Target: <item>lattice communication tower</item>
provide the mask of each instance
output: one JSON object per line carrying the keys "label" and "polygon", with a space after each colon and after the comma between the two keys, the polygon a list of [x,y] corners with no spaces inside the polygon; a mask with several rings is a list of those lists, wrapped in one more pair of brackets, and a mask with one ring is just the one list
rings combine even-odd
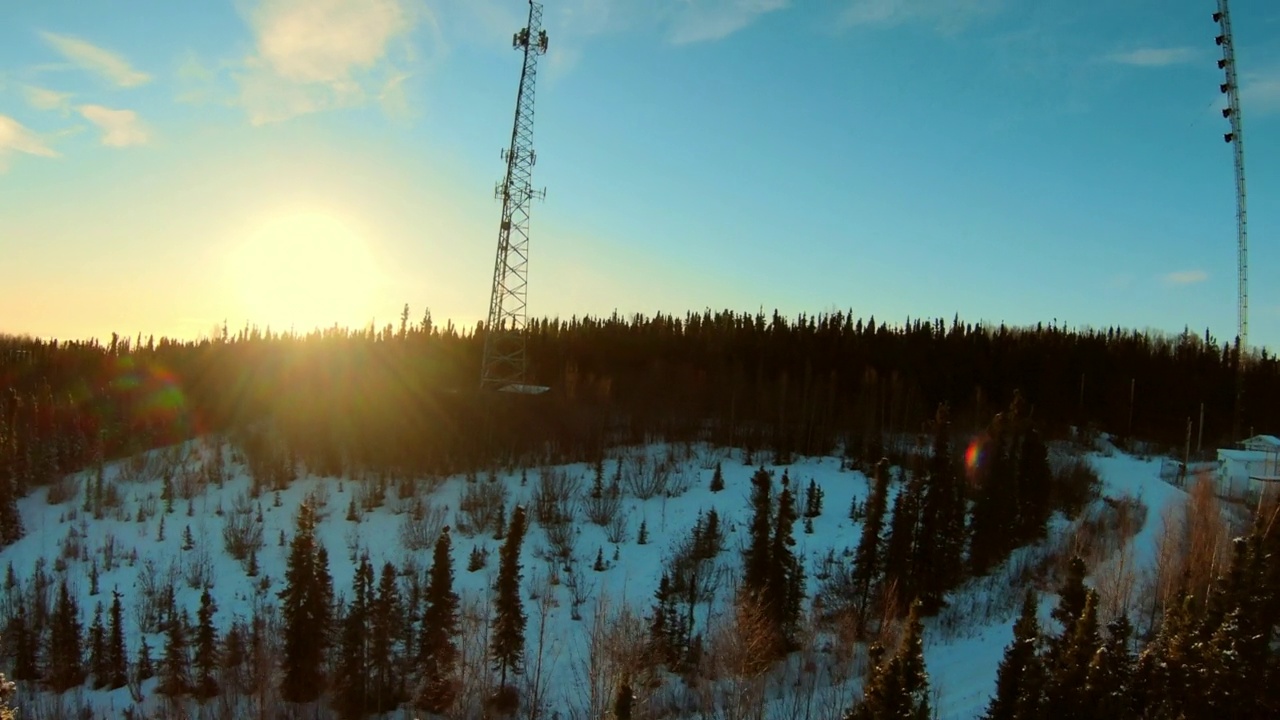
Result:
{"label": "lattice communication tower", "polygon": [[543,6],[530,0],[527,26],[513,35],[513,48],[523,51],[523,65],[510,144],[500,155],[506,164],[505,178],[495,187],[495,197],[503,202],[490,305],[485,331],[485,343],[482,367],[481,388],[521,393],[538,393],[546,391],[546,387],[526,384],[526,344],[530,209],[533,199],[545,197],[545,190],[534,190],[531,183],[536,157],[533,147],[534,105],[538,58],[548,50],[548,36],[541,26]]}
{"label": "lattice communication tower", "polygon": [[1227,96],[1228,106],[1222,110],[1222,114],[1230,123],[1230,131],[1223,135],[1225,142],[1233,145],[1237,206],[1238,318],[1237,338],[1239,349],[1237,364],[1237,392],[1234,435],[1239,439],[1243,412],[1244,388],[1244,365],[1248,344],[1248,263],[1247,240],[1247,211],[1243,137],[1237,69],[1228,0],[1217,0],[1218,9],[1213,15],[1213,20],[1219,24],[1220,31],[1215,40],[1222,50],[1222,56],[1217,66],[1225,72],[1224,82],[1220,84],[1220,91]]}

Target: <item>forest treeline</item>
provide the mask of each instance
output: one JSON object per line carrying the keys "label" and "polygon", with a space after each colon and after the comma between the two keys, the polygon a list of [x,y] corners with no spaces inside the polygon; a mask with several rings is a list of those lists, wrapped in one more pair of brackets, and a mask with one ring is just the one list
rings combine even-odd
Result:
{"label": "forest treeline", "polygon": [[[655,439],[698,440],[770,452],[772,460],[784,465],[793,453],[822,454],[844,447],[849,456],[874,461],[891,451],[885,443],[924,432],[939,404],[948,404],[956,432],[978,431],[1019,392],[1032,403],[1027,414],[1048,438],[1062,437],[1069,427],[1094,427],[1180,449],[1203,407],[1203,442],[1206,449],[1233,441],[1237,353],[1233,345],[1187,331],[1173,336],[1117,329],[1079,330],[1040,325],[1028,329],[920,319],[896,326],[837,313],[789,318],[730,312],[532,321],[528,332],[529,382],[551,386],[548,393],[530,398],[477,392],[484,332],[434,324],[429,313],[411,323],[407,305],[398,325],[285,334],[250,327],[197,341],[114,336],[107,344],[0,336],[0,465],[20,489],[89,464],[96,456],[121,457],[208,431],[227,431],[270,417],[291,450],[320,474],[359,468],[392,474],[457,472],[498,462],[591,460],[609,446]],[[1266,431],[1280,425],[1280,368],[1264,349],[1246,357],[1246,395],[1240,432]]]}

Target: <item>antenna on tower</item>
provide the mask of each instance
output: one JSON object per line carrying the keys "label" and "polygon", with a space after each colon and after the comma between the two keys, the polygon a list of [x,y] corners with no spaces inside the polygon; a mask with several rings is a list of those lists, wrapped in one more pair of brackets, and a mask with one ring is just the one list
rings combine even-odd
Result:
{"label": "antenna on tower", "polygon": [[1218,0],[1218,10],[1213,15],[1213,20],[1219,24],[1220,33],[1214,40],[1222,49],[1222,56],[1217,66],[1224,71],[1225,79],[1219,90],[1228,97],[1228,105],[1221,113],[1230,123],[1230,132],[1223,134],[1224,141],[1233,145],[1237,204],[1238,301],[1237,362],[1236,406],[1234,418],[1233,439],[1238,440],[1243,419],[1244,385],[1244,361],[1248,346],[1248,263],[1247,240],[1247,211],[1242,124],[1236,62],[1228,0]]}
{"label": "antenna on tower", "polygon": [[499,155],[506,163],[505,178],[495,186],[495,197],[503,202],[490,305],[485,331],[485,343],[482,365],[481,388],[535,394],[547,391],[547,387],[526,384],[527,275],[528,271],[530,208],[533,198],[545,198],[545,190],[535,190],[531,184],[536,155],[532,147],[537,60],[548,49],[548,35],[541,27],[542,5],[530,0],[527,26],[513,35],[513,48],[523,51],[523,66],[518,92],[510,146]]}

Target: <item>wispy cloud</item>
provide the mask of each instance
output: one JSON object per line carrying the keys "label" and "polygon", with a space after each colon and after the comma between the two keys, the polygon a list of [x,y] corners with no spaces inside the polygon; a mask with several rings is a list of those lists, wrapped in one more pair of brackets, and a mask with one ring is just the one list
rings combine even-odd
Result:
{"label": "wispy cloud", "polygon": [[11,152],[16,152],[45,157],[58,157],[59,153],[49,148],[38,135],[9,116],[0,115],[0,172],[6,171],[7,167],[6,156]]}
{"label": "wispy cloud", "polygon": [[1199,283],[1206,281],[1208,277],[1207,273],[1202,270],[1186,270],[1168,273],[1163,278],[1165,284],[1172,286],[1182,286]]}
{"label": "wispy cloud", "polygon": [[102,132],[101,141],[103,145],[114,147],[123,147],[146,144],[149,140],[151,134],[134,111],[113,109],[97,105],[86,105],[77,106],[78,111],[87,120],[97,126]]}
{"label": "wispy cloud", "polygon": [[57,110],[68,111],[69,105],[70,93],[59,92],[35,86],[25,85],[22,89],[28,104],[37,109],[49,111]]}
{"label": "wispy cloud", "polygon": [[680,8],[674,13],[668,37],[673,44],[686,44],[720,40],[741,30],[763,15],[784,9],[788,6],[790,0],[702,0],[693,2],[682,3]]}
{"label": "wispy cloud", "polygon": [[121,56],[77,38],[42,31],[41,37],[69,61],[85,70],[100,76],[120,87],[134,87],[150,82],[151,76],[135,69]]}
{"label": "wispy cloud", "polygon": [[389,59],[393,43],[404,41],[415,20],[399,0],[262,0],[247,14],[255,39],[256,52],[244,62],[244,72],[239,75],[240,99],[254,125],[277,121],[332,107],[348,106],[367,100],[370,75],[382,71],[382,88],[400,72],[391,67]]}
{"label": "wispy cloud", "polygon": [[1195,61],[1201,54],[1196,48],[1184,47],[1152,48],[1148,47],[1113,53],[1107,55],[1103,58],[1108,62],[1141,67],[1162,67]]}
{"label": "wispy cloud", "polygon": [[1280,113],[1280,67],[1269,71],[1246,73],[1240,80],[1240,90],[1242,105],[1246,106],[1243,112],[1250,115],[1268,115]]}
{"label": "wispy cloud", "polygon": [[846,27],[857,26],[894,26],[909,23],[921,23],[930,25],[940,32],[956,32],[963,29],[979,18],[992,15],[1004,8],[1005,0],[848,0],[846,7],[839,19],[839,24]]}

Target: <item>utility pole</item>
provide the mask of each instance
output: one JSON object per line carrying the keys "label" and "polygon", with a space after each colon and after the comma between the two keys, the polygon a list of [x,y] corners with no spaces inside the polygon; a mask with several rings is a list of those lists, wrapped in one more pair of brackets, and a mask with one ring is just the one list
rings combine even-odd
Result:
{"label": "utility pole", "polygon": [[543,6],[530,0],[527,26],[513,35],[513,48],[523,51],[523,64],[510,143],[500,156],[506,163],[506,176],[495,188],[495,197],[503,202],[489,311],[485,329],[485,341],[480,388],[523,393],[541,393],[548,388],[525,384],[526,376],[527,284],[529,252],[530,208],[533,198],[545,198],[545,190],[534,190],[531,183],[536,157],[533,147],[534,104],[538,58],[548,50],[548,36],[541,26]]}

